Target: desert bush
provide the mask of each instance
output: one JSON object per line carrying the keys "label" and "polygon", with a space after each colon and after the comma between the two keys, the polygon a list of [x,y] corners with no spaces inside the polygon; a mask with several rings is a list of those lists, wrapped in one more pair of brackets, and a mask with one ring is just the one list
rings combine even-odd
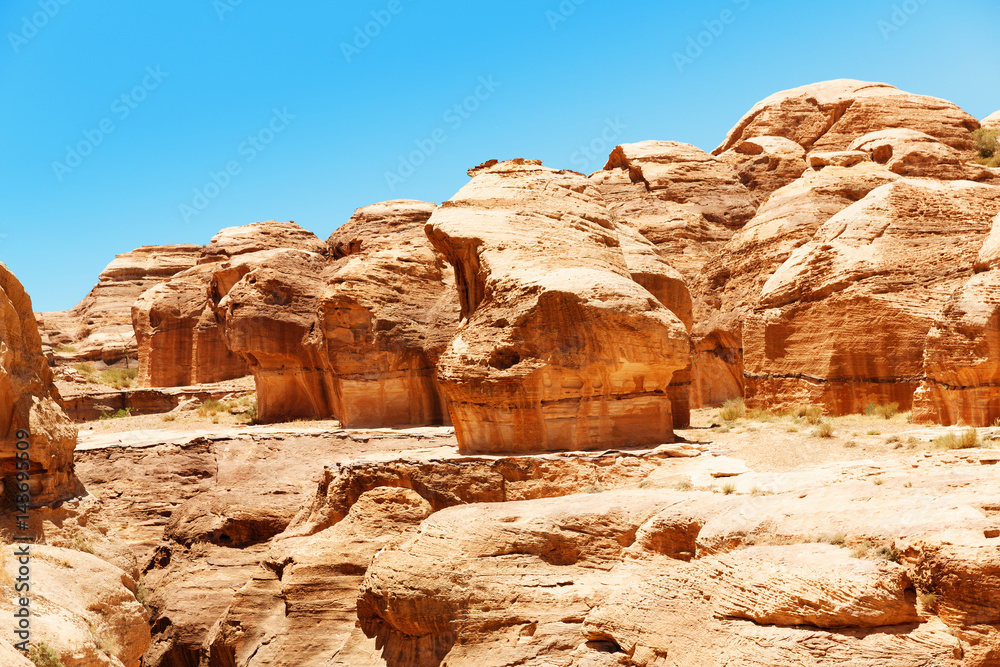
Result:
{"label": "desert bush", "polygon": [[969,428],[958,435],[951,433],[935,438],[933,442],[934,446],[943,449],[965,449],[977,447],[979,444],[979,437],[976,428]]}
{"label": "desert bush", "polygon": [[41,642],[38,646],[30,649],[28,657],[37,667],[65,667],[58,653],[48,646],[46,642]]}
{"label": "desert bush", "polygon": [[816,428],[812,432],[813,437],[828,438],[833,437],[834,433],[833,425],[829,422],[819,422]]}
{"label": "desert bush", "polygon": [[123,389],[131,387],[137,378],[138,373],[138,369],[122,369],[110,368],[101,372],[98,376],[98,380],[101,384],[105,384],[113,387],[117,389]]}
{"label": "desert bush", "polygon": [[932,613],[936,612],[937,608],[938,598],[936,594],[932,592],[923,592],[918,594],[917,598],[920,605],[923,609]]}
{"label": "desert bush", "polygon": [[972,134],[975,148],[980,158],[987,159],[997,157],[1000,152],[1000,139],[998,139],[998,131],[984,128],[976,129]]}
{"label": "desert bush", "polygon": [[220,412],[228,412],[229,408],[222,402],[214,399],[210,399],[205,401],[198,407],[197,412],[202,417],[213,416]]}
{"label": "desert bush", "polygon": [[828,534],[821,537],[819,541],[829,544],[838,546],[844,544],[846,539],[845,534],[841,532],[833,534]]}
{"label": "desert bush", "polygon": [[814,425],[818,424],[821,420],[825,410],[822,406],[814,405],[807,405],[805,406],[797,406],[793,412],[794,416],[798,418],[803,418],[810,424]]}
{"label": "desert bush", "polygon": [[723,495],[730,495],[736,492],[736,484],[732,482],[728,482],[723,485],[722,490]]}
{"label": "desert bush", "polygon": [[99,416],[99,420],[106,420],[124,418],[131,416],[131,408],[123,408],[111,413],[103,413]]}
{"label": "desert bush", "polygon": [[724,421],[733,421],[742,418],[746,415],[746,411],[743,397],[729,400],[724,403],[720,412],[720,418]]}

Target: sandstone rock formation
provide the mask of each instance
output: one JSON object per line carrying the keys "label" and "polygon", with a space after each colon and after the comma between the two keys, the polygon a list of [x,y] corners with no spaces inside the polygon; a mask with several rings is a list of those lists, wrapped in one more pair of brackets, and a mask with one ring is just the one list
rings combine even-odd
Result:
{"label": "sandstone rock formation", "polygon": [[134,301],[147,289],[197,264],[201,248],[195,245],[168,245],[164,246],[145,246],[117,256],[100,274],[99,282],[81,302],[71,310],[39,314],[40,328],[50,344],[60,349],[57,358],[67,365],[79,362],[102,361],[110,365],[125,360],[126,354],[134,360],[138,350],[131,322],[131,308]]}
{"label": "sandstone rock formation", "polygon": [[924,379],[916,391],[914,403],[914,418],[919,421],[929,421],[945,424],[959,423],[977,425],[992,424],[1000,415],[1000,396],[996,391],[1000,378],[1000,367],[996,364],[1000,350],[1000,282],[1000,275],[997,271],[1000,254],[1000,217],[998,215],[976,258],[974,266],[975,273],[950,296],[937,316],[928,334],[923,359]]}
{"label": "sandstone rock formation", "polygon": [[981,120],[981,124],[983,128],[996,130],[1000,128],[1000,111],[998,111]]}
{"label": "sandstone rock formation", "polygon": [[693,284],[699,308],[695,330],[694,381],[691,401],[696,405],[715,405],[744,394],[743,341],[743,320],[754,308],[766,282],[797,248],[811,240],[818,229],[833,216],[865,196],[875,188],[898,179],[897,175],[870,161],[862,161],[850,168],[823,165],[821,170],[809,169],[799,179],[773,193],[756,214],[705,266]]}
{"label": "sandstone rock formation", "polygon": [[907,93],[887,84],[842,79],[812,84],[776,93],[756,104],[730,131],[726,139],[713,153],[719,155],[750,139],[767,136],[785,137],[794,141],[810,152],[847,150],[854,140],[872,132],[900,128],[921,131],[957,150],[966,152],[971,160],[972,139],[969,133],[980,126],[979,121],[950,102],[936,98]]}
{"label": "sandstone rock formation", "polygon": [[934,178],[944,180],[979,180],[991,177],[991,171],[967,162],[967,156],[925,133],[909,129],[891,129],[871,133],[858,138],[850,145],[849,150],[863,151],[869,154],[874,162],[885,165],[892,172],[902,176]]}
{"label": "sandstone rock formation", "polygon": [[734,167],[689,145],[675,142],[648,141],[616,147],[603,170],[589,176],[619,221],[635,229],[656,246],[673,267],[690,280],[719,247],[754,213],[755,205],[752,194],[742,182]]}
{"label": "sandstone rock formation", "polygon": [[594,184],[574,173],[553,171],[529,160],[486,164],[470,173],[474,179],[434,213],[426,227],[429,238],[455,268],[463,323],[438,364],[438,376],[444,386],[460,446],[470,452],[572,449],[669,442],[672,438],[672,415],[667,390],[673,374],[688,365],[689,343],[684,325],[671,311],[631,278],[617,230]]}
{"label": "sandstone rock formation", "polygon": [[978,253],[1000,208],[1000,188],[966,182],[901,179],[880,187],[823,223],[811,241],[797,248],[762,288],[756,312],[743,322],[747,404],[777,407],[801,403],[824,404],[833,415],[862,411],[866,404],[897,402],[904,411],[912,406],[913,395],[924,375],[924,351],[928,346],[928,334],[951,297],[970,279]]}
{"label": "sandstone rock formation", "polygon": [[[261,253],[284,248],[322,254],[326,249],[316,236],[292,222],[284,223],[269,221],[224,229],[218,233],[200,253],[198,264],[143,293],[134,303],[131,313],[139,350],[139,385],[147,387],[182,386],[226,380],[247,374],[246,362],[227,348],[212,305],[225,296],[224,285],[237,282],[229,274],[243,275],[264,259]],[[230,279],[217,278],[218,273]]]}
{"label": "sandstone rock formation", "polygon": [[439,424],[447,420],[446,406],[437,386],[435,366],[457,323],[458,310],[452,270],[428,242],[422,228],[434,209],[434,204],[406,200],[386,202],[362,208],[328,240],[333,259],[290,253],[277,255],[242,276],[217,306],[224,320],[227,345],[248,360],[258,387],[258,417],[265,422],[300,417],[334,417],[347,426],[387,426]]}
{"label": "sandstone rock formation", "polygon": [[32,505],[45,505],[78,495],[83,490],[73,472],[73,453],[78,432],[57,403],[58,395],[53,386],[53,376],[42,353],[40,336],[28,296],[21,284],[5,265],[0,264],[0,444],[0,463],[5,491],[11,499],[18,495],[18,461],[26,458],[31,463],[27,471]]}
{"label": "sandstone rock formation", "polygon": [[719,155],[719,159],[731,164],[737,169],[741,182],[751,190],[756,205],[760,205],[775,191],[798,178],[807,168],[805,149],[794,141],[783,137],[772,137],[764,136],[745,140]]}
{"label": "sandstone rock formation", "polygon": [[[94,556],[80,551],[33,544],[30,548],[31,609],[30,624],[32,644],[46,643],[61,659],[63,664],[100,667],[140,667],[140,658],[150,643],[150,629],[147,623],[148,612],[136,598],[138,583],[122,570]],[[7,556],[3,567],[6,582],[3,586],[5,594],[0,602],[0,610],[9,618],[13,618],[16,595],[13,584],[19,565],[17,559]],[[3,664],[14,666],[19,662],[4,660]],[[4,550],[9,554],[14,547],[5,544]]]}

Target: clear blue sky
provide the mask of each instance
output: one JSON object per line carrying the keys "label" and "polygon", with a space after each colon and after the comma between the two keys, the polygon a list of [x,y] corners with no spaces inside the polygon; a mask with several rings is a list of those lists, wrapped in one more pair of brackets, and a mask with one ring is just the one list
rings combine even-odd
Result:
{"label": "clear blue sky", "polygon": [[[394,197],[444,201],[467,181],[466,169],[490,158],[535,157],[550,166],[590,172],[603,166],[610,145],[598,156],[587,157],[579,149],[604,136],[614,144],[649,139],[680,140],[711,151],[752,104],[773,92],[819,80],[849,78],[889,82],[905,90],[951,99],[979,119],[1000,108],[996,66],[1000,59],[1000,7],[992,0],[847,0],[835,3],[717,0],[698,2],[563,0],[480,2],[389,0],[266,2],[262,0],[5,0],[0,8],[4,37],[0,49],[0,258],[20,277],[40,311],[69,308],[85,295],[114,254],[148,244],[205,243],[219,228],[269,219],[294,220],[324,239],[358,207]],[[679,67],[675,58],[702,34],[703,51]]]}

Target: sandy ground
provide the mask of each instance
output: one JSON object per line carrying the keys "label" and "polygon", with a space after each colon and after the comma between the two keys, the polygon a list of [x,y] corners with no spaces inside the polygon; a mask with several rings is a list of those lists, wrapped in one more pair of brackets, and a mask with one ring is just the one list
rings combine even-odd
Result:
{"label": "sandy ground", "polygon": [[[908,423],[909,413],[900,413],[890,419],[875,416],[855,415],[821,418],[833,426],[833,436],[826,438],[813,435],[816,428],[804,418],[771,416],[760,419],[744,418],[728,423],[721,420],[719,408],[692,410],[691,428],[677,431],[677,435],[692,443],[710,445],[713,452],[723,453],[746,462],[751,469],[761,472],[785,472],[840,461],[895,460],[911,456],[915,451],[939,449],[932,443],[934,439],[946,433],[959,433],[968,429]],[[993,447],[1000,443],[1000,428],[979,428],[982,447]]]}

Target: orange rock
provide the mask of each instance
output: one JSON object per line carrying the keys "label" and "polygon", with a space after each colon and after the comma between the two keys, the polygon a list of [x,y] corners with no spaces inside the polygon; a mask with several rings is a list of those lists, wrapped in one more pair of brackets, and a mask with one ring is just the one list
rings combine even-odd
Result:
{"label": "orange rock", "polygon": [[683,322],[631,277],[616,228],[595,185],[575,173],[550,170],[533,161],[517,160],[472,169],[473,180],[433,214],[426,230],[431,240],[455,268],[463,324],[438,363],[438,376],[444,387],[461,449],[472,452],[572,449],[672,441],[672,415],[666,392],[674,373],[689,364],[689,341]]}
{"label": "orange rock", "polygon": [[878,188],[824,223],[811,241],[797,248],[763,286],[756,312],[745,318],[743,329],[747,404],[770,408],[805,403],[824,404],[833,415],[862,411],[866,404],[897,402],[902,410],[911,409],[914,392],[924,376],[924,355],[930,330],[953,294],[968,282],[978,253],[1000,207],[1000,188],[967,182],[902,179]]}
{"label": "orange rock", "polygon": [[742,396],[744,391],[743,344],[742,324],[745,318],[757,304],[759,294],[767,281],[798,247],[807,242],[826,221],[877,187],[898,179],[896,175],[871,161],[851,167],[824,166],[821,171],[808,170],[799,179],[773,193],[756,214],[705,266],[692,285],[698,307],[697,322],[694,331],[695,347],[692,403],[696,406],[717,405],[726,400]]}
{"label": "orange rock", "polygon": [[41,330],[52,346],[63,346],[64,350],[57,359],[66,366],[81,362],[102,361],[110,365],[122,361],[126,355],[134,359],[137,354],[137,343],[132,329],[131,308],[135,300],[146,290],[195,265],[200,257],[200,247],[195,245],[169,245],[165,246],[145,246],[128,253],[118,255],[100,274],[99,282],[83,300],[71,310],[39,314]]}
{"label": "orange rock", "polygon": [[766,137],[745,140],[718,156],[722,160],[736,167],[741,181],[752,191],[756,205],[764,202],[773,192],[797,179],[807,168],[805,151],[800,145],[789,139],[782,137]]}
{"label": "orange rock", "polygon": [[277,255],[240,277],[219,302],[218,311],[225,321],[227,345],[248,360],[258,387],[258,417],[264,421],[279,421],[298,417],[337,418],[346,426],[438,425],[448,418],[435,375],[436,360],[453,334],[458,314],[451,269],[427,241],[423,228],[435,205],[412,201],[392,201],[361,208],[329,240],[333,261],[314,255],[287,253]]}
{"label": "orange rock", "polygon": [[966,162],[967,156],[925,133],[909,129],[891,129],[871,133],[856,139],[848,149],[863,151],[869,154],[874,162],[885,165],[892,172],[903,176],[935,178],[945,180],[984,180],[992,177],[991,170]]}
{"label": "orange rock", "polygon": [[979,121],[949,101],[907,93],[887,84],[841,79],[812,84],[776,93],[758,103],[730,131],[725,142],[713,151],[717,156],[749,139],[765,136],[779,136],[795,141],[808,151],[839,151],[847,149],[853,141],[869,133],[886,129],[903,128],[921,131],[957,150],[967,152],[971,159],[972,139],[969,133],[980,126]]}
{"label": "orange rock", "polygon": [[248,369],[245,361],[227,348],[213,307],[224,295],[225,280],[216,280],[216,273],[243,275],[265,258],[261,253],[276,249],[291,248],[316,253],[326,253],[326,246],[314,235],[295,224],[270,221],[221,230],[200,253],[197,265],[144,292],[132,305],[132,320],[139,348],[139,385],[147,387],[169,387],[215,382],[247,375]]}
{"label": "orange rock", "polygon": [[30,298],[18,280],[4,264],[0,265],[0,399],[0,468],[7,494],[13,499],[17,493],[18,459],[23,460],[25,451],[30,464],[28,471],[30,479],[23,482],[29,486],[31,506],[46,505],[73,497],[85,492],[74,474],[73,453],[77,439],[77,428],[67,417],[58,404],[59,395],[53,384],[53,375],[42,353],[40,334],[32,311]]}

